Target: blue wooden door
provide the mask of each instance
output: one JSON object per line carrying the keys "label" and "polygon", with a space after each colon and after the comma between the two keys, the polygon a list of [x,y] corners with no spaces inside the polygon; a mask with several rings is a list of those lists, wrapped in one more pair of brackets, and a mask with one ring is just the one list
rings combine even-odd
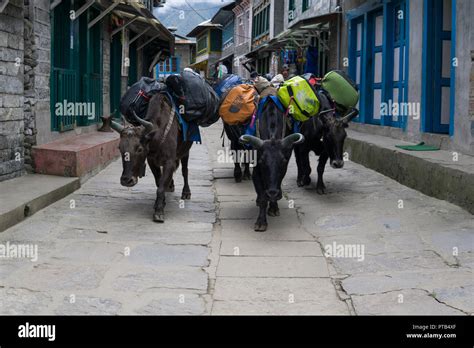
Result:
{"label": "blue wooden door", "polygon": [[441,133],[449,133],[450,115],[450,105],[451,83],[450,77],[451,67],[451,0],[425,0],[424,7],[424,30],[425,34],[424,41],[424,48],[425,55],[423,61],[423,114],[422,127],[424,132]]}
{"label": "blue wooden door", "polygon": [[383,24],[384,18],[382,9],[378,9],[368,14],[368,21],[367,25],[368,31],[368,47],[367,72],[367,82],[365,91],[367,95],[366,123],[380,124],[381,118],[382,89],[383,87],[382,81],[383,69],[383,44],[384,46]]}

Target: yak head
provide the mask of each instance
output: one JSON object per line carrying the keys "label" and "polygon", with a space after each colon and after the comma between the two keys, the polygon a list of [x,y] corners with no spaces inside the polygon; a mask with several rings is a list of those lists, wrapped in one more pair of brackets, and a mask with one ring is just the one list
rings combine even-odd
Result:
{"label": "yak head", "polygon": [[328,113],[319,116],[322,126],[322,140],[329,157],[331,167],[337,169],[342,168],[344,165],[343,151],[345,139],[347,135],[346,130],[350,121],[358,115],[358,109],[353,108],[347,115],[341,118],[338,118]]}
{"label": "yak head", "polygon": [[259,170],[261,177],[261,182],[267,199],[271,202],[275,202],[282,198],[281,183],[287,171],[288,165],[294,145],[304,141],[304,136],[299,133],[294,133],[282,139],[277,139],[273,138],[268,140],[263,140],[257,137],[249,135],[244,135],[239,138],[240,142],[246,144],[250,144],[253,149],[257,151],[257,167],[253,170]]}
{"label": "yak head", "polygon": [[144,177],[146,167],[145,162],[148,150],[147,147],[147,139],[146,135],[153,129],[153,124],[140,118],[135,113],[135,117],[140,124],[139,126],[134,126],[125,122],[125,126],[114,121],[111,122],[111,127],[120,134],[120,138],[119,149],[121,153],[123,170],[120,180],[121,185],[128,187],[131,187],[137,184],[139,178]]}

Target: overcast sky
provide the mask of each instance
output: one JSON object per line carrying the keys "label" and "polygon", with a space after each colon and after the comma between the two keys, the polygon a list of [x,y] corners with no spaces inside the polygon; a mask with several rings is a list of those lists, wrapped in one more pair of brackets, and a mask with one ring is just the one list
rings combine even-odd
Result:
{"label": "overcast sky", "polygon": [[[233,1],[231,0],[187,0],[189,4],[197,10],[201,9],[216,8],[221,7]],[[166,12],[174,7],[178,7],[180,8],[184,7],[185,10],[191,10],[191,8],[186,5],[186,0],[167,0],[165,6],[158,10],[162,12]]]}

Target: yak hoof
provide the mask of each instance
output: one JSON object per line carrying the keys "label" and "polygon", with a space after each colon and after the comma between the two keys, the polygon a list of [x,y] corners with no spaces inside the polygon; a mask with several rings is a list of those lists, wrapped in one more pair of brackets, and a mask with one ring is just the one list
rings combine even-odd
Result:
{"label": "yak hoof", "polygon": [[251,180],[251,176],[250,172],[244,172],[243,176],[243,180]]}
{"label": "yak hoof", "polygon": [[322,186],[318,185],[316,188],[316,192],[321,195],[326,194],[326,188],[323,184]]}
{"label": "yak hoof", "polygon": [[267,224],[262,224],[256,223],[254,227],[254,230],[257,232],[263,232],[267,230]]}
{"label": "yak hoof", "polygon": [[191,198],[191,192],[182,192],[182,194],[181,199],[186,200],[192,199]]}
{"label": "yak hoof", "polygon": [[153,216],[153,220],[154,222],[163,223],[165,221],[164,214],[162,213],[155,213]]}
{"label": "yak hoof", "polygon": [[271,208],[271,206],[268,210],[268,216],[273,216],[271,217],[280,216],[280,212],[279,208]]}

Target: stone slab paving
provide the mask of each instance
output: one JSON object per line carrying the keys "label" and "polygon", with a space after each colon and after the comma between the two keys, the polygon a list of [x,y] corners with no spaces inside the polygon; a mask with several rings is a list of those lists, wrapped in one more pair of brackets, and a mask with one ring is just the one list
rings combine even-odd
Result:
{"label": "stone slab paving", "polygon": [[17,225],[0,234],[0,243],[23,244],[36,244],[38,248],[38,261],[32,262],[28,259],[10,259],[0,260],[0,314],[98,314],[102,315],[129,314],[202,314],[209,312],[208,277],[205,269],[209,264],[210,243],[214,224],[216,220],[212,175],[206,146],[195,145],[190,161],[190,183],[193,197],[191,201],[180,202],[182,179],[180,170],[175,174],[176,192],[167,194],[166,222],[162,224],[154,223],[152,217],[156,189],[151,171],[131,189],[120,186],[121,160],[116,161],[84,184],[82,188]]}
{"label": "stone slab paving", "polygon": [[[347,161],[344,168],[337,170],[327,167],[325,177],[328,195],[317,195],[315,188],[317,159],[311,154],[313,184],[302,189],[296,185],[296,166],[293,157],[283,183],[284,197],[280,202],[281,217],[269,217],[268,231],[261,233],[253,232],[253,224],[258,213],[252,182],[233,183],[233,164],[216,163],[216,153],[221,148],[220,127],[211,127],[205,133],[213,164],[219,213],[214,242],[219,251],[214,251],[214,271],[212,314],[472,314],[474,305],[474,278],[472,273],[474,241],[474,217],[455,205],[426,196],[399,183],[353,162]],[[363,247],[363,259],[350,253],[323,256],[327,246]]]}
{"label": "stone slab paving", "polygon": [[[284,198],[280,201],[281,217],[268,217],[268,231],[261,233],[254,232],[253,227],[258,211],[255,202],[256,196],[251,181],[233,182],[233,163],[217,163],[218,151],[222,149],[220,136],[222,129],[219,123],[202,131],[203,145],[193,145],[189,166],[192,199],[183,203],[180,199],[182,180],[180,170],[175,175],[176,192],[167,194],[166,223],[158,224],[151,220],[156,189],[151,172],[130,190],[119,185],[121,162],[117,161],[89,180],[77,191],[0,234],[0,244],[32,244],[38,246],[38,259],[35,263],[26,258],[0,258],[0,314],[141,314],[145,315],[319,314],[470,314],[474,313],[473,276],[474,220],[472,215],[456,206],[424,195],[350,161],[340,170],[328,168],[325,177],[328,194],[321,196],[316,193],[315,183],[303,189],[296,186],[296,167],[293,159],[283,184]],[[328,246],[350,247],[341,254],[325,254]],[[314,169],[317,159],[311,158]]]}

